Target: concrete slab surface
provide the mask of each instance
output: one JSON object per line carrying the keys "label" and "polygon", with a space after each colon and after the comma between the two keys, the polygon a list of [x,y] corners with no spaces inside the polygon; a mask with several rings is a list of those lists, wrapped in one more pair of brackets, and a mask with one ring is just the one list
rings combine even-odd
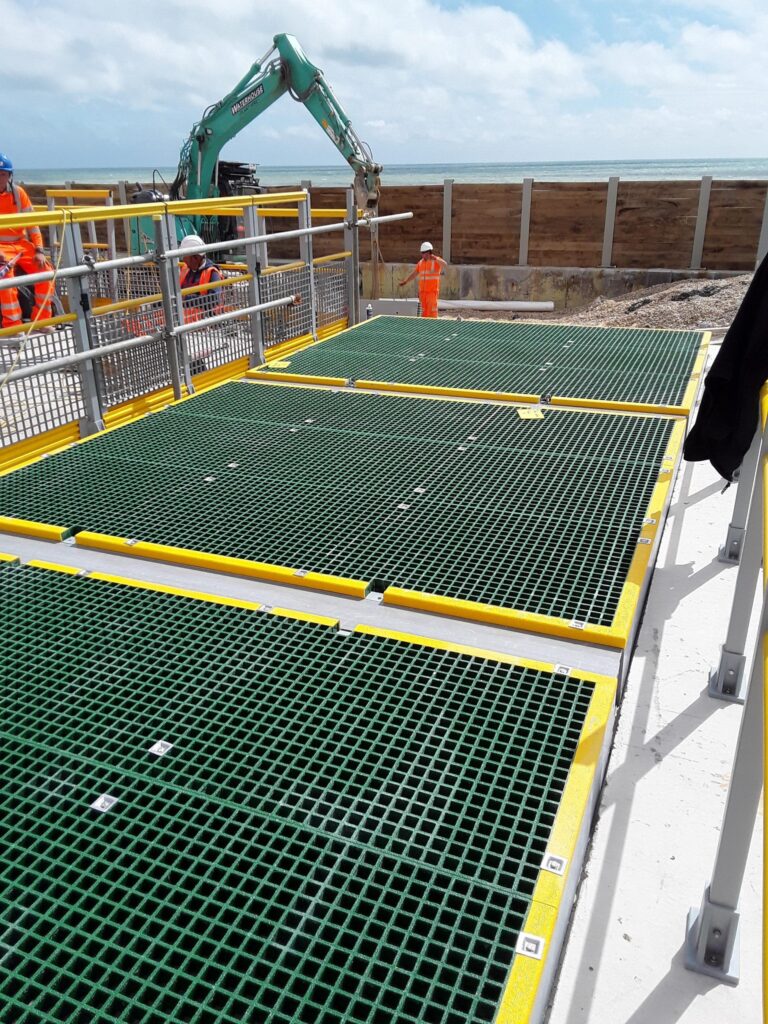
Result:
{"label": "concrete slab surface", "polygon": [[741,705],[712,700],[706,692],[709,669],[717,664],[726,629],[737,568],[717,561],[718,546],[724,541],[733,506],[734,488],[721,495],[723,483],[709,464],[686,465],[679,476],[619,717],[599,813],[547,1024],[757,1024],[761,1019],[761,863],[762,807],[755,828],[741,899],[741,981],[735,989],[683,968],[683,944],[687,911],[700,900],[713,868],[742,711]]}

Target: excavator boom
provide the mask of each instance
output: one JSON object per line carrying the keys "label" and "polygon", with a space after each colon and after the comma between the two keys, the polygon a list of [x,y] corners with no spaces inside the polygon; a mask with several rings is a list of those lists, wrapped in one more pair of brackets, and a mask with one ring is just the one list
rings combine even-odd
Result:
{"label": "excavator boom", "polygon": [[206,110],[199,122],[195,124],[181,151],[177,175],[171,187],[171,198],[207,198],[217,195],[216,166],[223,146],[287,92],[305,106],[354,171],[354,187],[358,207],[371,214],[376,212],[379,198],[381,166],[375,163],[352,127],[350,121],[326,81],[321,70],[310,62],[297,40],[290,35],[280,34],[274,37],[273,46],[260,60],[256,61],[228,95]]}

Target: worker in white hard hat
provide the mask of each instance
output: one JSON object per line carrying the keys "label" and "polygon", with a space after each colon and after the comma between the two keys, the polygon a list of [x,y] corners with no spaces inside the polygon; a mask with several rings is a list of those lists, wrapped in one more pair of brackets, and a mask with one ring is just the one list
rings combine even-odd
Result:
{"label": "worker in white hard hat", "polygon": [[[180,256],[180,282],[182,289],[197,288],[222,280],[222,275],[217,266],[203,253],[191,253]],[[217,310],[217,294],[221,290],[212,288],[206,288],[195,293],[185,296],[183,300],[185,321],[197,320],[206,315],[213,315]],[[206,245],[203,239],[194,233],[184,237],[178,247],[183,251]]]}
{"label": "worker in white hard hat", "polygon": [[415,268],[405,279],[399,282],[399,286],[404,286],[418,276],[419,301],[422,317],[436,318],[438,314],[438,301],[440,286],[440,278],[447,263],[434,252],[432,244],[426,241],[421,244],[420,251],[422,255]]}

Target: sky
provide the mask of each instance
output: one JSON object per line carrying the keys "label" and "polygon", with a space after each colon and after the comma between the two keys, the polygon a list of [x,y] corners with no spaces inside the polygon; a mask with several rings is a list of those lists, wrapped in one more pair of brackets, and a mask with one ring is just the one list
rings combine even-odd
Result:
{"label": "sky", "polygon": [[[768,49],[768,4],[763,0],[513,0],[493,4],[471,0],[322,0],[224,0],[170,0],[113,5],[100,0],[0,0],[2,112],[0,119],[0,149],[23,168],[175,166],[182,143],[205,108],[230,92],[249,67],[267,52],[276,33],[292,33],[324,76],[375,159],[384,164],[768,157],[768,110],[765,66]],[[304,106],[285,95],[228,143],[222,157],[267,165],[331,165],[342,159]]]}

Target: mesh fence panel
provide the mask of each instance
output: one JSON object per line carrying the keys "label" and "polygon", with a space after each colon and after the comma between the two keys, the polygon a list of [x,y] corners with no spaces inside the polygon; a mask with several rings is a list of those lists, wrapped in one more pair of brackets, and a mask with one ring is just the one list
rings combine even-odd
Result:
{"label": "mesh fence panel", "polygon": [[[94,349],[164,330],[159,271],[154,264],[100,271],[89,275],[88,285],[94,308],[91,343]],[[80,368],[52,371],[0,387],[0,446],[6,446],[78,420],[84,415]],[[103,410],[172,385],[166,342],[162,338],[135,348],[93,359],[99,397]],[[310,267],[293,267],[283,270],[275,269],[260,278],[262,302],[294,295],[301,296],[301,305],[266,311],[262,315],[264,342],[267,348],[312,332],[312,313]],[[254,346],[249,319],[246,315],[230,322],[214,324],[188,334],[180,344],[180,363],[185,349],[192,376],[251,355]],[[70,324],[52,334],[0,340],[0,371],[4,374],[17,367],[49,361],[75,352],[74,334]],[[347,316],[347,271],[345,262],[315,267],[317,327],[321,328]],[[247,281],[236,280],[217,289],[184,298],[185,320],[203,319],[249,306]],[[57,312],[70,308],[67,279],[56,280]],[[133,308],[99,313],[100,304],[143,300]],[[245,266],[231,263],[221,269],[225,279],[243,277]]]}
{"label": "mesh fence panel", "polygon": [[260,282],[261,301],[266,302],[292,295],[300,295],[302,303],[298,306],[284,307],[266,311],[262,314],[264,343],[267,349],[287,340],[311,333],[312,327],[312,313],[310,297],[310,267],[301,266],[262,275]]}
{"label": "mesh fence panel", "polygon": [[[160,282],[158,269],[153,263],[140,266],[120,268],[115,272],[116,287],[114,301],[123,301],[160,293]],[[111,279],[112,275],[99,275],[99,277]]]}
{"label": "mesh fence panel", "polygon": [[77,367],[62,371],[51,371],[20,380],[2,383],[12,370],[31,365],[37,365],[75,353],[73,330],[67,325],[50,335],[32,334],[0,339],[0,446],[4,447],[78,420],[84,413],[79,371]]}
{"label": "mesh fence panel", "polygon": [[[250,355],[253,349],[253,342],[248,314],[241,318],[207,326],[186,335],[184,341],[188,355],[190,372],[194,375]],[[238,280],[242,273],[223,271],[224,278],[235,278],[233,282],[199,294],[184,297],[185,322],[199,321],[204,322],[207,318],[245,308],[249,305],[248,281]]]}
{"label": "mesh fence panel", "polygon": [[316,301],[317,309],[317,325],[319,329],[348,317],[347,278],[346,262],[334,263],[322,264],[315,268]]}
{"label": "mesh fence panel", "polygon": [[[99,396],[103,406],[107,408],[131,399],[169,386],[172,382],[166,344],[162,338],[134,348],[104,356],[96,360]],[[94,334],[93,341],[95,349],[117,342],[161,331],[164,326],[162,302],[154,299],[135,308],[114,311],[93,317]]]}

